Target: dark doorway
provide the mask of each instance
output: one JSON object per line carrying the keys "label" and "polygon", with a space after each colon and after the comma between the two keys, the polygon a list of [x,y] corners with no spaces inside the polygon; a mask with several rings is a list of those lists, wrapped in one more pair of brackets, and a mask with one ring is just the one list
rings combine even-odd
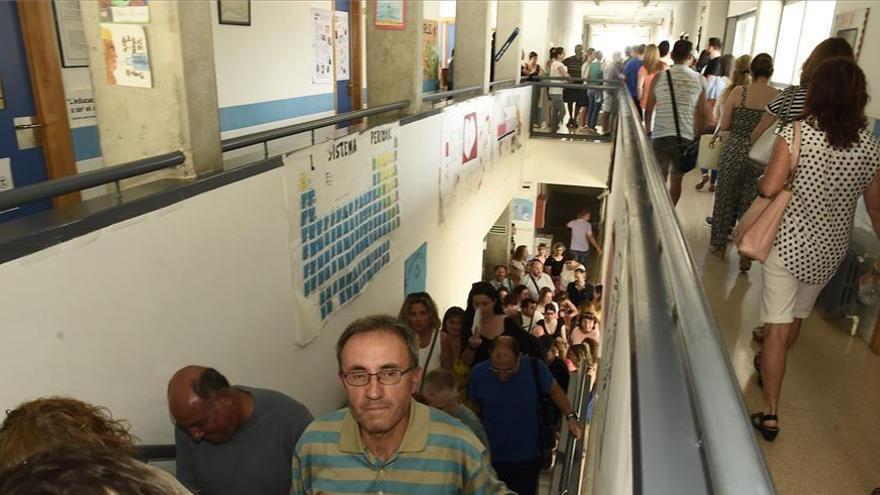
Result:
{"label": "dark doorway", "polygon": [[[571,239],[571,230],[565,226],[571,220],[577,217],[578,212],[585,209],[591,212],[594,237],[601,245],[602,234],[601,229],[603,222],[601,215],[601,201],[598,197],[605,192],[605,188],[596,188],[564,185],[544,184],[542,190],[546,199],[544,228],[538,230],[538,234],[552,236],[554,242],[562,242],[568,249]],[[588,278],[595,280],[599,275],[596,270],[590,269],[595,264],[595,250],[591,249],[590,266],[588,266]]]}

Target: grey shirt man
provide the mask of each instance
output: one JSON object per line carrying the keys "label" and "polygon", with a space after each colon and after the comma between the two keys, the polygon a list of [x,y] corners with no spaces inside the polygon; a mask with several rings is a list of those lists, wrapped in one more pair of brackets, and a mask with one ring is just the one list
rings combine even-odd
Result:
{"label": "grey shirt man", "polygon": [[235,387],[251,395],[254,400],[254,411],[228,441],[221,444],[213,444],[207,441],[194,442],[187,432],[180,427],[174,428],[177,454],[177,476],[180,482],[195,493],[212,495],[267,494],[286,494],[290,492],[292,458],[294,446],[313,417],[306,407],[289,397],[276,391],[236,385]]}

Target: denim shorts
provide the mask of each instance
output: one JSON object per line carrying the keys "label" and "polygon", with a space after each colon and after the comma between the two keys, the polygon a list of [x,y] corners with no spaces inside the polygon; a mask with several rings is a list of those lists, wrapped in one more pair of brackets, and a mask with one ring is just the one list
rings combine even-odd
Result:
{"label": "denim shorts", "polygon": [[653,139],[652,146],[659,166],[663,175],[682,176],[682,155],[677,136],[667,136]]}

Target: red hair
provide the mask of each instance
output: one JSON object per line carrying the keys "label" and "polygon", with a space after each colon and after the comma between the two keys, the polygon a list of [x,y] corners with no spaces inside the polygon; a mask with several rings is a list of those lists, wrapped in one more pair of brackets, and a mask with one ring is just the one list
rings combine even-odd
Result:
{"label": "red hair", "polygon": [[832,147],[846,148],[859,141],[859,131],[868,124],[864,112],[868,99],[865,74],[854,60],[848,57],[833,57],[818,65],[811,76],[805,107],[805,113],[809,118],[814,119],[826,134],[828,142]]}

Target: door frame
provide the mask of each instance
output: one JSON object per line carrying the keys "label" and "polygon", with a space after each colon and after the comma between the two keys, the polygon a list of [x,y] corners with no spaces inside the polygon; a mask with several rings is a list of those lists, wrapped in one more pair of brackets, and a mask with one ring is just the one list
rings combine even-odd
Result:
{"label": "door frame", "polygon": [[[52,0],[20,0],[16,2],[32,87],[37,120],[42,125],[39,129],[40,141],[44,156],[46,170],[49,180],[77,174],[75,157],[61,70],[60,53],[54,23]],[[54,208],[76,204],[82,200],[79,192],[53,198]]]}

